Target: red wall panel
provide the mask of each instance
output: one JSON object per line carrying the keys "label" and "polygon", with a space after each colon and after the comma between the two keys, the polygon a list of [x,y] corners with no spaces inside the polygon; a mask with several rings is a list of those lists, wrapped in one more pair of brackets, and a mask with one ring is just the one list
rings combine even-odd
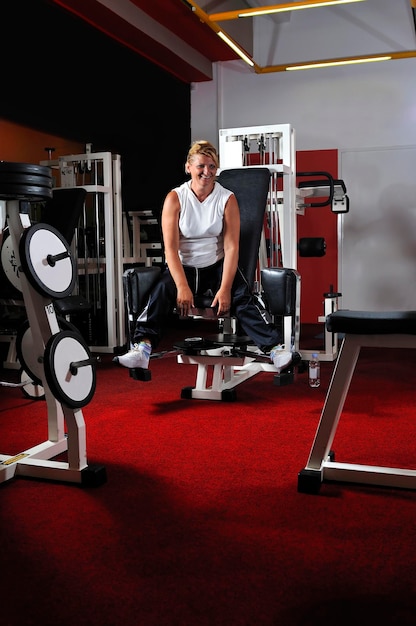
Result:
{"label": "red wall panel", "polygon": [[[297,218],[298,240],[303,237],[324,237],[326,244],[326,254],[322,257],[298,257],[298,268],[301,278],[301,323],[314,324],[318,323],[318,317],[323,315],[324,307],[324,293],[329,292],[331,284],[336,292],[337,288],[338,260],[337,215],[332,212],[330,206],[305,208],[305,214]],[[296,157],[297,172],[325,171],[332,175],[334,179],[338,179],[338,151],[333,149],[314,151],[298,151]],[[310,201],[322,201],[326,198],[314,198]],[[299,178],[298,182],[313,179],[309,178]]]}

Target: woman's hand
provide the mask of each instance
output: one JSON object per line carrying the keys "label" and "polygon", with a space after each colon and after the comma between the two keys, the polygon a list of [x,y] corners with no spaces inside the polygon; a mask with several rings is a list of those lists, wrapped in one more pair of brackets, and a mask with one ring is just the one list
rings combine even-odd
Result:
{"label": "woman's hand", "polygon": [[177,288],[177,307],[178,313],[182,316],[187,316],[191,313],[191,309],[194,305],[194,297],[189,285],[185,285]]}
{"label": "woman's hand", "polygon": [[231,306],[231,289],[220,288],[216,294],[211,304],[212,307],[217,307],[217,315],[222,315],[229,314]]}

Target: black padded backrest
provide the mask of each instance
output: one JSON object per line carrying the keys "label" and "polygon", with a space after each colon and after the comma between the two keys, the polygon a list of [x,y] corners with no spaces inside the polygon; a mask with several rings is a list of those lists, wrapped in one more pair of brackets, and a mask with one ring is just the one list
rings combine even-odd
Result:
{"label": "black padded backrest", "polygon": [[46,202],[42,215],[41,221],[56,228],[70,246],[84,205],[87,192],[84,188],[59,188],[53,190],[52,198]]}
{"label": "black padded backrest", "polygon": [[250,286],[253,287],[257,265],[259,249],[263,227],[271,174],[268,168],[248,168],[230,169],[221,171],[217,179],[220,184],[234,193],[239,204],[241,220],[239,266],[243,272]]}

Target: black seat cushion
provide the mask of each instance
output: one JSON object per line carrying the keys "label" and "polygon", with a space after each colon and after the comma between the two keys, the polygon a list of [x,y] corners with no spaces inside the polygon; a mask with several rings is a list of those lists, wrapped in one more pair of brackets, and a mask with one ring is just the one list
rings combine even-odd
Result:
{"label": "black seat cushion", "polygon": [[389,311],[385,312],[363,311],[338,310],[328,316],[326,322],[326,326],[329,332],[365,335],[376,334],[416,334],[416,311]]}

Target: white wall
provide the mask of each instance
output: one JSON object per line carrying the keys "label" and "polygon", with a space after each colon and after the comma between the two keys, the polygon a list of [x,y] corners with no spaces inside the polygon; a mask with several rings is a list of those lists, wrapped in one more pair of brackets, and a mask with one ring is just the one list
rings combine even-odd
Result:
{"label": "white wall", "polygon": [[193,138],[204,136],[218,144],[218,129],[223,128],[289,123],[296,129],[297,149],[303,150],[337,148],[345,149],[416,144],[416,58],[379,63],[325,68],[304,71],[256,75],[240,61],[217,64],[213,81],[194,84],[191,93],[191,125]]}
{"label": "white wall", "polygon": [[[213,81],[194,85],[191,95],[191,126],[193,139],[206,138],[218,145],[218,129],[263,125],[290,123],[296,131],[296,149],[301,150],[338,149],[341,155],[359,153],[362,161],[367,153],[371,163],[375,149],[388,150],[393,165],[390,169],[384,158],[381,176],[377,176],[377,193],[368,197],[368,184],[366,168],[352,167],[354,158],[340,159],[340,176],[354,191],[349,212],[343,219],[340,229],[340,289],[344,295],[340,303],[345,308],[377,309],[416,308],[416,270],[416,248],[409,265],[409,245],[403,253],[403,267],[409,270],[400,277],[397,272],[387,273],[385,291],[380,297],[380,291],[356,287],[357,280],[367,281],[370,286],[379,263],[366,262],[370,250],[392,244],[396,266],[401,263],[397,256],[402,246],[403,228],[392,229],[396,215],[400,215],[401,223],[413,226],[416,213],[416,145],[416,58],[388,62],[291,72],[256,75],[241,61],[218,64],[215,68]],[[378,209],[383,212],[383,220],[378,220],[377,230],[367,229],[367,239],[357,251],[354,235],[362,222],[360,211],[368,211],[370,206],[377,213]],[[395,202],[380,203],[380,199],[394,189]],[[413,162],[405,168],[399,166],[404,155]],[[361,196],[368,199],[364,206],[356,201]],[[384,222],[387,231],[383,232],[381,227]],[[354,176],[354,180],[348,180],[348,176]]]}

